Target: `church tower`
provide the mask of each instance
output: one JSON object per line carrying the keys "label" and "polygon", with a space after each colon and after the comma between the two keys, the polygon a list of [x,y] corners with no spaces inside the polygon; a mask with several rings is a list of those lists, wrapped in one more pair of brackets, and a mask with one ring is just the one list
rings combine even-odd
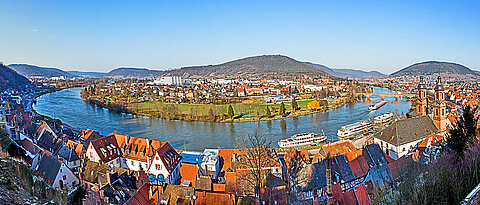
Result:
{"label": "church tower", "polygon": [[435,100],[434,105],[433,120],[435,124],[440,131],[445,131],[446,129],[447,124],[446,109],[445,96],[444,87],[442,83],[441,84],[441,79],[440,75],[437,79],[437,82],[435,88]]}
{"label": "church tower", "polygon": [[422,116],[427,115],[427,106],[426,87],[423,81],[423,76],[421,76],[420,79],[420,81],[417,87],[417,92],[418,92],[416,104],[416,116]]}

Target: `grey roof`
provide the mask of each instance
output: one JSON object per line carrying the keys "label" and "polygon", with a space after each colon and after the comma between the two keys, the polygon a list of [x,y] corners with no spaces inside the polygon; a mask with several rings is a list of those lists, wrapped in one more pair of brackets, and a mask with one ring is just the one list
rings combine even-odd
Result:
{"label": "grey roof", "polygon": [[367,145],[363,152],[364,157],[369,165],[370,166],[369,173],[370,176],[373,181],[382,183],[386,181],[391,181],[392,179],[392,175],[390,169],[388,165],[388,162],[383,151],[381,149],[379,145],[375,144],[370,144],[372,145]]}
{"label": "grey roof", "polygon": [[362,151],[363,155],[370,167],[377,166],[387,165],[389,163],[388,162],[384,153],[378,144],[369,144],[371,145],[367,145]]}
{"label": "grey roof", "polygon": [[429,135],[435,133],[439,131],[429,116],[420,116],[413,118],[409,118],[402,120],[397,121],[392,124],[381,131],[375,134],[374,138],[378,138],[389,143],[397,146],[405,144],[425,138]]}
{"label": "grey roof", "polygon": [[344,155],[335,155],[337,156],[333,157],[333,163],[332,167],[335,172],[336,174],[337,172],[340,181],[338,182],[343,183],[348,182],[356,179],[355,175],[354,175],[350,165],[347,159]]}
{"label": "grey roof", "polygon": [[326,166],[325,161],[322,161],[317,163],[309,164],[302,168],[296,175],[296,186],[298,190],[302,192],[307,191],[313,190],[315,188],[321,188],[326,186]]}
{"label": "grey roof", "polygon": [[75,161],[80,159],[77,153],[72,150],[74,149],[69,149],[67,145],[66,147],[65,145],[61,147],[57,154],[61,157],[69,162]]}
{"label": "grey roof", "polygon": [[53,182],[55,179],[57,175],[60,168],[61,164],[57,159],[52,156],[44,154],[44,155],[41,160],[37,171],[38,171],[41,173]]}

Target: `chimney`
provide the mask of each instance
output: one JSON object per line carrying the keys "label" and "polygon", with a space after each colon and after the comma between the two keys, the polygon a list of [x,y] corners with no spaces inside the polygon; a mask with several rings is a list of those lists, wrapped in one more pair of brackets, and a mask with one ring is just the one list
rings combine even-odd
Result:
{"label": "chimney", "polygon": [[147,151],[150,146],[151,142],[150,143],[151,140],[150,139],[146,139],[147,141]]}
{"label": "chimney", "polygon": [[128,144],[129,137],[126,135],[124,136],[125,140],[125,144]]}

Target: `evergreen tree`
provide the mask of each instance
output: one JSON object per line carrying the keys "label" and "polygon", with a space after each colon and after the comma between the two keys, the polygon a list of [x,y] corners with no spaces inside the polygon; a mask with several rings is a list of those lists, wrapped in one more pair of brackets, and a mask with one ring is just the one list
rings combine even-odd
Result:
{"label": "evergreen tree", "polygon": [[286,105],[282,102],[280,106],[280,110],[279,111],[280,115],[283,115],[281,116],[285,115],[286,110],[285,106]]}
{"label": "evergreen tree", "polygon": [[292,109],[295,110],[299,109],[298,108],[298,105],[296,100],[294,99],[293,98],[292,102],[291,106],[292,104]]}
{"label": "evergreen tree", "polygon": [[266,108],[266,116],[269,117],[271,116],[271,112],[268,106]]}
{"label": "evergreen tree", "polygon": [[447,143],[450,148],[456,151],[459,157],[463,157],[464,151],[470,144],[474,143],[478,136],[478,132],[477,127],[478,117],[475,117],[474,111],[467,105],[464,109],[463,114],[454,124],[454,128],[449,131],[449,135],[447,138]]}
{"label": "evergreen tree", "polygon": [[233,118],[234,114],[234,111],[232,105],[229,105],[227,112],[227,115],[231,118]]}

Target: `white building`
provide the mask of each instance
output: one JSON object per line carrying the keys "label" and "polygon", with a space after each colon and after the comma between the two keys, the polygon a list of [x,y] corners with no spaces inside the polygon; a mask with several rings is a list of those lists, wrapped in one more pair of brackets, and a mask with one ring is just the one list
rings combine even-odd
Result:
{"label": "white building", "polygon": [[392,124],[374,135],[374,143],[379,145],[386,154],[395,160],[401,157],[406,154],[420,142],[422,141],[431,134],[438,133],[439,131],[432,120],[429,116],[419,116],[421,117],[410,118],[402,120],[397,121]]}
{"label": "white building", "polygon": [[164,76],[163,78],[162,76],[160,80],[156,80],[155,79],[154,84],[161,85],[182,85],[184,83],[182,77],[176,76]]}
{"label": "white building", "polygon": [[218,149],[205,149],[203,153],[202,152],[203,157],[202,161],[199,164],[199,171],[201,175],[206,176],[211,176],[215,180],[218,176],[220,170],[219,165],[219,156]]}

